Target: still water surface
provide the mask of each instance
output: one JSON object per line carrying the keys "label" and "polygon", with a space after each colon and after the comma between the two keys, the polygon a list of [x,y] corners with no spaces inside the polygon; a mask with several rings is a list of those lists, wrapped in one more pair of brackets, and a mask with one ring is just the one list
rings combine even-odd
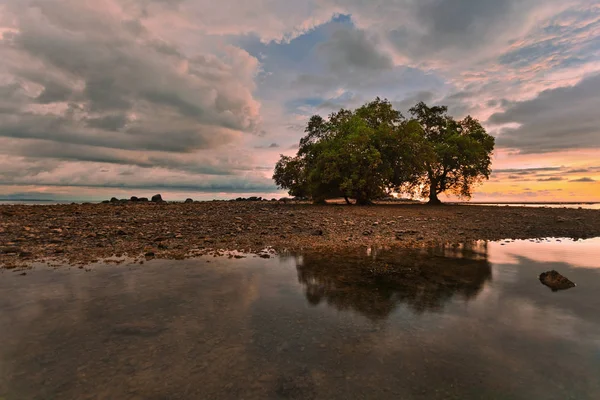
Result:
{"label": "still water surface", "polygon": [[[155,261],[133,266],[93,265],[90,270],[37,268],[29,271],[0,271],[0,400],[35,399],[383,399],[600,399],[600,239],[577,241],[477,243],[463,247],[415,252],[382,250],[333,255],[304,254],[269,259],[253,258],[237,259],[209,258],[181,261]],[[538,273],[555,268],[579,285],[567,291],[553,292],[538,282]]]}

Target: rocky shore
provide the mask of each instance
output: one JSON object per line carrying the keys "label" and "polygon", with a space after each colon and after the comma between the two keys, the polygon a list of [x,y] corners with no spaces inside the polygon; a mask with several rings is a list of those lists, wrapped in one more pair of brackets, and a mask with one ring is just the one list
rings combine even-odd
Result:
{"label": "rocky shore", "polygon": [[523,239],[550,237],[586,238],[600,236],[600,210],[477,206],[464,205],[432,207],[422,205],[380,204],[369,207],[338,205],[319,206],[303,203],[272,201],[223,201],[178,203],[143,201],[115,201],[105,204],[34,205],[0,205],[0,267],[11,268],[23,266],[39,261],[82,265],[112,257],[130,257],[140,262],[151,257],[177,259],[224,250],[233,250],[268,255],[264,248],[272,251],[295,250],[330,250],[361,246],[384,246],[419,247],[443,243],[458,243],[475,240]]}

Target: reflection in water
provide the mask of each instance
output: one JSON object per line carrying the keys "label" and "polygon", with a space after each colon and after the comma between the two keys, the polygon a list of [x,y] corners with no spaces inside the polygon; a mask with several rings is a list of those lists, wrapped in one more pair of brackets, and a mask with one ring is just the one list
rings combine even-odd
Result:
{"label": "reflection in water", "polygon": [[[600,269],[568,263],[566,255],[544,262],[520,243],[477,243],[466,246],[414,252],[384,250],[340,255],[308,254],[269,259],[204,259],[167,262],[158,260],[130,267],[97,265],[90,270],[37,268],[20,277],[19,272],[0,271],[0,400],[41,399],[316,399],[595,399],[600,398]],[[579,284],[567,292],[553,293],[537,281],[539,273],[554,268]],[[553,254],[574,251],[590,260],[600,260],[600,247],[556,241]]]}
{"label": "reflection in water", "polygon": [[353,309],[374,320],[386,318],[400,304],[407,304],[414,312],[435,311],[441,310],[445,302],[456,296],[469,300],[475,297],[492,275],[491,266],[487,261],[486,244],[476,242],[466,246],[432,248],[425,250],[381,250],[372,252],[367,258],[361,250],[352,253],[338,254],[305,254],[296,258],[298,273],[298,279],[305,287],[306,297],[310,304],[317,305],[323,301],[339,310]]}

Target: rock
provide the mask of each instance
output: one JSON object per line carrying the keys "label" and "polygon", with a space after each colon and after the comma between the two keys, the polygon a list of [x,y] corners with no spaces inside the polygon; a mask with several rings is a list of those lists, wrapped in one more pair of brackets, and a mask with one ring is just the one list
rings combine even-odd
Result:
{"label": "rock", "polygon": [[318,229],[314,231],[313,230],[313,235],[316,236],[323,236],[324,232],[322,231],[324,230]]}
{"label": "rock", "polygon": [[9,254],[17,254],[21,252],[21,249],[18,247],[2,247],[4,248],[0,248],[0,253]]}
{"label": "rock", "polygon": [[110,200],[111,203],[115,203],[119,202],[119,199],[115,198],[117,197],[112,197]]}
{"label": "rock", "polygon": [[145,253],[145,257],[146,257],[150,258],[155,256],[155,253],[152,251],[148,251]]}
{"label": "rock", "polygon": [[192,198],[187,198],[184,203],[189,204],[194,202]]}
{"label": "rock", "polygon": [[540,282],[550,288],[554,291],[570,289],[577,285],[556,271],[552,270],[543,273],[539,275]]}
{"label": "rock", "polygon": [[109,200],[105,200],[100,203],[105,204],[107,204],[111,202]]}
{"label": "rock", "polygon": [[155,194],[157,195],[152,196],[151,201],[157,203],[163,202],[162,196],[159,194]]}
{"label": "rock", "polygon": [[139,201],[139,198],[135,196],[132,196],[130,199],[131,202],[135,202]]}
{"label": "rock", "polygon": [[138,202],[148,202],[149,200],[149,199],[145,197],[140,197],[142,198],[138,198]]}

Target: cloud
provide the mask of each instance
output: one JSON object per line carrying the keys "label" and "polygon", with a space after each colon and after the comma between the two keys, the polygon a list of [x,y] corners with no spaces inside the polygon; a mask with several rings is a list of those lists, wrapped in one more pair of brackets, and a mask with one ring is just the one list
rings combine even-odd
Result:
{"label": "cloud", "polygon": [[592,178],[588,177],[584,177],[577,179],[568,181],[571,182],[583,182],[587,183],[596,182],[596,180]]}
{"label": "cloud", "polygon": [[276,149],[280,147],[280,145],[276,143],[272,143],[270,144],[265,146],[263,145],[256,146],[253,148],[260,149]]}
{"label": "cloud", "polygon": [[600,147],[600,114],[597,110],[600,106],[600,74],[586,78],[573,86],[559,88],[543,91],[535,99],[519,102],[515,102],[504,111],[492,115],[488,120],[488,124],[518,124],[518,128],[505,128],[501,130],[497,138],[497,146],[516,149],[524,153],[540,153],[571,149],[594,148]]}
{"label": "cloud", "polygon": [[158,40],[138,23],[139,29],[131,30],[126,15],[110,11],[111,1],[98,2],[105,8],[76,1],[49,1],[11,5],[7,10],[17,22],[16,31],[10,35],[5,34],[0,44],[0,55],[3,59],[3,66],[13,82],[4,87],[21,107],[16,111],[0,114],[0,135],[16,138],[34,138],[102,147],[178,151],[216,147],[234,140],[237,132],[252,132],[259,123],[259,103],[253,98],[254,76],[259,62],[242,50],[231,46],[223,47],[219,54],[202,54],[187,56],[174,52],[168,55],[155,46]]}
{"label": "cloud", "polygon": [[501,169],[497,169],[492,172],[497,173],[510,173],[522,175],[531,174],[539,172],[558,171],[562,170],[564,167],[537,167],[535,168],[521,168]]}
{"label": "cloud", "polygon": [[537,181],[542,182],[547,182],[560,181],[564,180],[564,178],[555,176],[550,176],[552,177],[545,178],[541,178],[537,179]]}
{"label": "cloud", "polygon": [[335,31],[330,40],[320,45],[319,49],[324,57],[328,60],[329,66],[332,71],[339,74],[345,70],[354,68],[366,70],[372,72],[389,69],[393,68],[393,62],[390,56],[379,49],[377,39],[373,37],[369,37],[365,31],[348,28]]}

